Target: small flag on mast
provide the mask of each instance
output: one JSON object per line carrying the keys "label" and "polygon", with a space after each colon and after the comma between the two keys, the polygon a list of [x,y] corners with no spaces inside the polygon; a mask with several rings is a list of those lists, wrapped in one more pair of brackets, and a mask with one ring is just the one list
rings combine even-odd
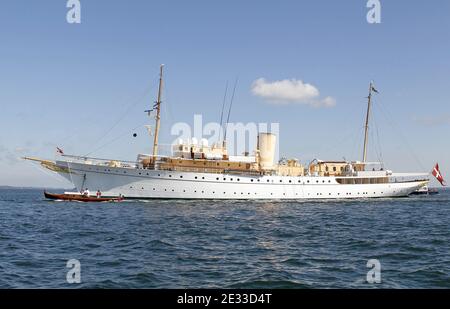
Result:
{"label": "small flag on mast", "polygon": [[58,147],[56,147],[56,150],[58,154],[63,155],[64,155],[64,153],[62,149]]}
{"label": "small flag on mast", "polygon": [[439,169],[438,163],[437,162],[432,172],[432,175],[435,176],[436,179],[440,182],[442,186],[444,186],[446,185],[442,175]]}
{"label": "small flag on mast", "polygon": [[378,90],[375,89],[373,85],[371,88],[373,92],[374,91],[375,93],[379,93]]}

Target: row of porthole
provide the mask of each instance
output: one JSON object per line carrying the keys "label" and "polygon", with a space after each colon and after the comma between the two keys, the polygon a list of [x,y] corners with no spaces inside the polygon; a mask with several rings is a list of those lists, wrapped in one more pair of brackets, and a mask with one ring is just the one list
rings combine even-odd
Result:
{"label": "row of porthole", "polygon": [[[317,193],[317,196],[321,196],[324,194],[320,193]],[[361,194],[365,195],[363,194],[367,195],[368,193],[369,192],[364,192]],[[351,195],[352,193],[347,192],[346,195]],[[171,192],[175,192],[174,188],[173,190],[172,188]],[[238,192],[233,192],[234,195],[238,194],[236,193]],[[156,188],[153,188],[153,191],[156,191]],[[194,193],[197,193],[197,190],[194,190]],[[206,192],[202,191],[200,192],[203,194]],[[185,191],[187,190],[183,190],[183,193],[187,192]],[[216,192],[214,191],[211,193],[215,194]],[[226,194],[225,190],[222,194]],[[242,192],[239,194],[243,195],[244,193]],[[251,195],[250,191],[249,193],[248,191],[248,195]],[[331,194],[333,193],[329,193],[329,196],[333,195]],[[130,190],[131,189],[134,187],[130,186]],[[141,187],[142,190],[144,190],[144,187]],[[167,192],[167,189],[164,189],[165,192]],[[283,193],[284,197],[286,194],[287,193]],[[270,193],[270,195],[273,195],[273,193]],[[337,193],[337,195],[340,195],[340,193]],[[254,194],[257,195],[256,191]],[[359,191],[357,194],[360,195]],[[298,193],[294,194],[297,195],[298,195]],[[376,194],[376,192],[373,193]],[[383,194],[383,192],[380,193]],[[310,193],[307,194],[310,195]]]}

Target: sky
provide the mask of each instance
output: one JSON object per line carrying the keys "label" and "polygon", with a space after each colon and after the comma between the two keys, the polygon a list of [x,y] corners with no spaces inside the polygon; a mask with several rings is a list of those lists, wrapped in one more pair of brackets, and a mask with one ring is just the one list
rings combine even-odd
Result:
{"label": "sky", "polygon": [[372,79],[379,94],[374,94],[368,152],[369,160],[383,160],[387,168],[401,172],[429,172],[437,161],[444,176],[450,177],[450,108],[448,90],[450,86],[450,2],[446,0],[424,1],[381,1],[381,23],[367,23],[367,0],[331,1],[322,0],[238,1],[157,1],[81,0],[81,23],[67,23],[67,0],[28,1],[24,0],[1,0],[0,9],[0,185],[52,187],[71,187],[69,183],[56,175],[20,158],[26,156],[54,159],[56,146],[64,149],[65,153],[131,160],[139,153],[150,153],[152,141],[143,125],[152,122],[145,112],[156,100],[159,65],[165,63],[161,135],[160,142],[170,144],[176,137],[170,134],[174,124],[181,122],[193,124],[194,114],[201,114],[204,122],[219,122],[225,86],[228,81],[228,99],[237,78],[230,122],[279,123],[279,156],[294,157],[306,164],[314,158],[362,160],[363,128],[369,83]]}

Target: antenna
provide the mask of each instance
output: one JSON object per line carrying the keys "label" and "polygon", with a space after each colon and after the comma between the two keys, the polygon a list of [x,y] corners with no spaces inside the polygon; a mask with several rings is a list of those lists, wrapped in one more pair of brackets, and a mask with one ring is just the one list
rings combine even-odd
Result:
{"label": "antenna", "polygon": [[225,105],[226,101],[228,86],[228,80],[226,83],[225,91],[222,104],[222,107],[220,119],[220,125],[219,138],[219,142],[220,140],[222,131],[223,115]]}
{"label": "antenna", "polygon": [[239,78],[236,78],[233,89],[233,91],[232,95],[228,112],[226,124],[225,122],[225,130],[223,144],[225,148],[226,143],[227,129],[231,112],[232,107],[234,99],[236,87],[237,87],[238,79]]}

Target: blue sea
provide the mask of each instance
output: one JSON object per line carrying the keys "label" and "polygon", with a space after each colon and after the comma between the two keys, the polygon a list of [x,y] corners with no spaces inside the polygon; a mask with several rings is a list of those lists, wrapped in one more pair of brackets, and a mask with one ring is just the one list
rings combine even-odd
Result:
{"label": "blue sea", "polygon": [[[264,201],[180,201],[162,200],[113,203],[87,203],[48,201],[44,199],[42,189],[0,189],[0,288],[426,288],[450,288],[450,191],[442,189],[438,195],[403,198],[342,201],[302,201],[298,202]],[[71,258],[80,262],[80,283],[68,283],[66,277],[71,268],[66,265]],[[368,283],[366,274],[374,268],[366,265],[371,258],[379,261],[381,283]]]}

